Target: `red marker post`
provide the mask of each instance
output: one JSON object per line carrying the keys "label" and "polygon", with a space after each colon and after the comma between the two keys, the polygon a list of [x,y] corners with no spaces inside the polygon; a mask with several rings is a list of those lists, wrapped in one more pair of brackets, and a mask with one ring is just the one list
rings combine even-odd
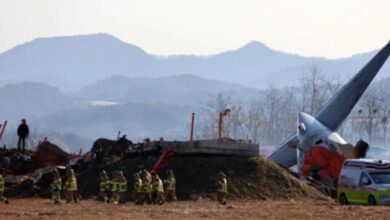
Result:
{"label": "red marker post", "polygon": [[3,125],[0,125],[0,141],[2,137],[7,124],[7,121],[4,121]]}
{"label": "red marker post", "polygon": [[194,142],[193,141],[194,128],[195,118],[195,113],[192,113],[191,125],[190,136],[190,143]]}
{"label": "red marker post", "polygon": [[222,142],[223,126],[223,117],[228,115],[230,113],[230,109],[225,109],[224,112],[220,112],[219,115],[219,127],[218,125],[219,129],[218,133],[219,135],[219,142]]}

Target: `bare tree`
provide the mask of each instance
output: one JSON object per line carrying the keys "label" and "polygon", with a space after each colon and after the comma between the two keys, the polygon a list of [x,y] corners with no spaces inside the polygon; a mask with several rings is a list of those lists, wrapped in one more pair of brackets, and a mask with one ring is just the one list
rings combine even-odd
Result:
{"label": "bare tree", "polygon": [[265,126],[266,122],[264,107],[264,103],[260,100],[256,100],[255,102],[254,100],[250,102],[249,106],[246,111],[243,111],[241,115],[240,128],[241,137],[246,139],[247,140],[252,140],[253,143],[259,143],[260,139],[264,137],[265,136],[261,135],[265,133],[261,130],[261,126]]}
{"label": "bare tree", "polygon": [[269,143],[274,144],[277,142],[278,131],[279,126],[278,125],[280,121],[280,114],[283,107],[283,105],[282,98],[283,94],[280,90],[273,87],[271,87],[264,92],[265,102],[265,114],[267,119],[267,123],[265,123],[265,127],[264,132],[265,132],[267,136],[266,137],[269,142]]}
{"label": "bare tree", "polygon": [[387,90],[387,89],[382,86],[378,90],[379,103],[378,104],[379,108],[379,112],[381,115],[380,122],[382,126],[382,134],[383,144],[385,148],[387,144],[387,133],[389,120],[390,110],[390,96]]}
{"label": "bare tree", "polygon": [[[224,110],[232,107],[232,93],[226,92],[220,92],[215,95],[210,95],[208,100],[203,105],[201,111],[201,117],[200,124],[202,132],[202,137],[210,139],[217,138],[218,136],[218,125],[219,113],[224,111]],[[226,136],[231,131],[228,129],[231,122],[232,121],[228,121],[222,126]]]}
{"label": "bare tree", "polygon": [[218,138],[218,119],[219,113],[224,111],[226,109],[231,109],[228,115],[224,117],[223,130],[224,136],[236,139],[243,139],[247,140],[251,139],[253,142],[258,143],[263,132],[260,130],[260,126],[266,121],[264,115],[264,102],[260,100],[250,102],[247,106],[243,103],[238,101],[233,101],[231,93],[218,93],[217,95],[211,96],[209,100],[202,106],[202,124],[203,138]]}
{"label": "bare tree", "polygon": [[225,136],[237,139],[250,139],[255,143],[275,145],[292,134],[296,128],[297,113],[301,111],[305,111],[313,115],[323,107],[326,103],[339,89],[341,84],[338,80],[332,80],[325,77],[322,70],[316,65],[312,65],[308,70],[302,74],[301,84],[297,87],[290,87],[282,88],[271,87],[260,92],[258,98],[247,103],[234,101],[231,93],[220,93],[210,96],[209,100],[202,106],[202,114],[201,126],[203,138],[218,138],[218,114],[228,108],[232,110],[224,120],[223,128]]}
{"label": "bare tree", "polygon": [[337,81],[328,79],[324,76],[323,71],[317,64],[312,64],[307,70],[302,73],[300,89],[301,87],[301,103],[302,111],[305,111],[310,114],[313,115],[319,111],[326,103],[330,98],[332,96],[338,91],[340,85]]}
{"label": "bare tree", "polygon": [[242,138],[243,127],[244,125],[245,119],[245,115],[244,108],[242,104],[243,103],[236,103],[231,105],[231,110],[227,118],[227,120],[225,120],[224,129],[225,129],[229,132],[228,134],[225,130],[225,135],[235,139],[239,139]]}
{"label": "bare tree", "polygon": [[378,115],[378,111],[379,101],[378,92],[374,87],[370,87],[366,92],[364,96],[362,97],[361,102],[361,109],[362,113],[361,120],[362,121],[368,136],[368,141],[372,143],[373,132],[376,128],[378,124],[376,120],[375,120]]}

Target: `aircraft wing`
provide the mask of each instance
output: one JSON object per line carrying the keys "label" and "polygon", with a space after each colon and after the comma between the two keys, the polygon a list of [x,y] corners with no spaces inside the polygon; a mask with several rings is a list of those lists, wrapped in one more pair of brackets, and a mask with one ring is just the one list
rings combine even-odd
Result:
{"label": "aircraft wing", "polygon": [[298,145],[298,139],[296,134],[292,135],[274,150],[268,157],[270,159],[274,161],[280,165],[284,167],[290,167],[296,164],[297,162],[297,157],[296,148]]}
{"label": "aircraft wing", "polygon": [[[349,114],[362,95],[387,59],[390,53],[390,41],[386,46],[379,51],[345,86],[340,90],[316,116],[316,119],[332,130],[337,130]],[[268,157],[268,158],[285,167],[290,167],[296,164],[297,158],[296,149],[290,145],[294,145],[294,138],[297,144],[297,139],[296,135],[293,135],[275,149]]]}

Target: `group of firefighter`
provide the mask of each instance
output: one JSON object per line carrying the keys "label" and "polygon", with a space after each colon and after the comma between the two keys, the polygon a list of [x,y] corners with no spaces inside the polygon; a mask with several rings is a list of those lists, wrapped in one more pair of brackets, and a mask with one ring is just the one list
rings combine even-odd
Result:
{"label": "group of firefighter", "polygon": [[[165,203],[165,201],[176,201],[176,180],[172,170],[167,171],[167,179],[163,181],[160,178],[156,173],[150,173],[146,170],[141,171],[133,174],[134,188],[133,186],[132,196],[134,201],[136,205],[141,205],[145,203],[152,204],[157,204],[161,205]],[[125,198],[127,191],[127,180],[122,171],[115,171],[113,174],[113,178],[110,180],[106,172],[103,170],[100,175],[100,196],[103,201],[107,203],[112,203],[117,204],[125,202]]]}
{"label": "group of firefighter", "polygon": [[67,203],[75,202],[76,203],[78,202],[77,187],[77,180],[73,169],[67,169],[66,174],[66,178],[64,184],[62,184],[62,180],[60,175],[57,169],[53,169],[53,180],[51,186],[52,193],[52,197],[55,203],[58,204],[61,202],[61,189],[63,192]]}
{"label": "group of firefighter", "polygon": [[[151,204],[156,204],[161,205],[168,201],[176,201],[176,180],[172,170],[167,171],[167,177],[163,182],[156,172],[151,173],[145,170],[133,174],[133,183],[132,198],[136,205]],[[122,171],[114,171],[111,180],[106,171],[102,170],[100,174],[99,189],[99,198],[106,203],[111,203],[116,204],[125,203],[126,196],[128,191],[128,182]],[[52,198],[56,204],[61,203],[61,190],[63,192],[67,203],[78,203],[77,190],[77,180],[73,169],[68,169],[66,172],[66,176],[64,184],[58,171],[54,168],[53,173],[53,181],[51,185],[52,194]],[[217,199],[220,204],[226,205],[227,185],[226,175],[222,172],[217,173]],[[2,190],[0,181],[0,196],[2,196]]]}

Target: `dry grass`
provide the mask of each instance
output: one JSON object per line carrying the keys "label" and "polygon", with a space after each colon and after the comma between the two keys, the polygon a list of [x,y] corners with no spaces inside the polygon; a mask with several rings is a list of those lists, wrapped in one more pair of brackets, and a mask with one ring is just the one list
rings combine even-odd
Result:
{"label": "dry grass", "polygon": [[358,206],[340,206],[331,200],[327,201],[317,201],[317,202],[301,200],[278,201],[270,200],[236,200],[229,203],[228,206],[222,206],[211,200],[186,201],[157,206],[148,205],[142,206],[136,206],[131,203],[117,206],[112,204],[105,204],[91,200],[84,200],[77,204],[68,204],[54,205],[51,200],[36,198],[22,199],[12,200],[9,206],[2,204],[0,206],[0,219],[92,219],[153,219],[157,218],[164,219],[284,219],[288,220],[295,219],[341,219],[346,220],[351,219],[355,220],[362,219],[389,219],[389,215],[390,207],[378,206],[380,207]]}

